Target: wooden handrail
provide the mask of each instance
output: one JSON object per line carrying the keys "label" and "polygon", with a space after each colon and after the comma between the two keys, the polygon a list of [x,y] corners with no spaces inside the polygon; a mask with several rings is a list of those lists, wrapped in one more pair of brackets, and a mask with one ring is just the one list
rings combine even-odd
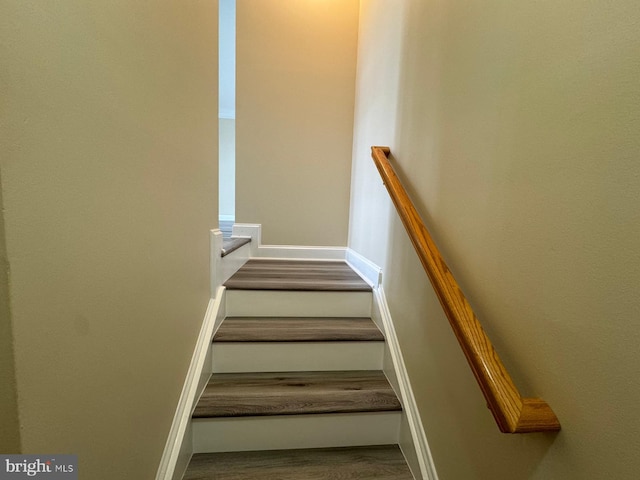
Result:
{"label": "wooden handrail", "polygon": [[434,288],[440,302],[484,395],[488,405],[501,431],[505,433],[522,433],[560,430],[560,423],[549,405],[540,398],[522,398],[460,288],[446,264],[388,159],[390,152],[388,147],[373,147],[372,149],[372,156],[424,268]]}

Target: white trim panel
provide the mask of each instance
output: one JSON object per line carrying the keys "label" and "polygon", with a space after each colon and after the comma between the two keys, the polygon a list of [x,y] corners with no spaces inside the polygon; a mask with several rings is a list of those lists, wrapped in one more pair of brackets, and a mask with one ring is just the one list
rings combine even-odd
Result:
{"label": "white trim panel", "polygon": [[265,245],[260,245],[257,252],[256,256],[260,258],[268,258],[308,260],[344,260],[346,253],[346,247],[310,246]]}
{"label": "white trim panel", "polygon": [[223,234],[219,229],[210,230],[210,282],[211,298],[215,298],[219,287],[222,285],[222,262],[221,253],[223,242]]}
{"label": "white trim panel", "polygon": [[243,245],[237,249],[221,258],[220,284],[223,284],[245,264],[249,260],[251,253],[251,243]]}
{"label": "white trim panel", "polygon": [[344,342],[217,342],[213,344],[213,373],[272,372],[301,371],[383,370],[384,342],[373,341],[365,342]]}
{"label": "white trim panel", "polygon": [[249,256],[254,258],[257,254],[258,248],[261,243],[261,224],[245,224],[235,223],[232,228],[232,236],[243,237],[251,237],[250,248],[250,252]]}
{"label": "white trim panel", "polygon": [[335,447],[348,446],[394,444],[399,442],[399,431],[401,416],[400,412],[373,412],[369,413],[337,414],[293,415],[204,419],[196,419],[192,420],[194,453],[240,451],[289,449]]}
{"label": "white trim panel", "polygon": [[305,317],[367,317],[371,315],[372,292],[289,291],[245,290],[227,290],[227,298],[226,307],[228,316],[248,316],[252,317],[261,316]]}
{"label": "white trim panel", "polygon": [[196,402],[205,386],[212,372],[211,363],[210,347],[214,331],[222,321],[224,314],[223,300],[224,296],[224,288],[220,287],[215,299],[210,299],[192,357],[162,457],[156,476],[156,480],[176,480],[182,478],[192,454],[191,436],[190,431],[191,415]]}

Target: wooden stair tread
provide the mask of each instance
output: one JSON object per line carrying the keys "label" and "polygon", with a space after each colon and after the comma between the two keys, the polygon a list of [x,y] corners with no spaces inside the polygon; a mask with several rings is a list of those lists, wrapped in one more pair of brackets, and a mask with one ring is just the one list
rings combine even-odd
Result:
{"label": "wooden stair tread", "polygon": [[242,373],[236,374],[213,374],[193,413],[193,418],[278,415],[362,412],[389,411],[400,410],[401,406],[399,401],[384,375],[381,371],[333,371],[327,372]]}
{"label": "wooden stair tread", "polygon": [[285,260],[267,259],[250,259],[230,278],[224,284],[226,288],[240,290],[291,290],[314,291],[370,291],[371,287],[344,261]]}
{"label": "wooden stair tread", "polygon": [[229,254],[243,246],[251,242],[251,237],[229,237],[227,238],[223,238],[223,244],[221,252],[221,256],[224,257]]}
{"label": "wooden stair tread", "polygon": [[368,479],[387,480],[414,480],[398,445],[384,445],[382,446],[311,449],[268,451],[194,454],[182,480],[204,480],[214,478],[218,480],[258,480],[268,479],[291,480],[309,479],[320,480],[364,480]]}
{"label": "wooden stair tread", "polygon": [[384,337],[374,322],[369,318],[318,318],[244,317],[226,317],[214,337],[214,342],[300,342],[323,341],[384,341]]}

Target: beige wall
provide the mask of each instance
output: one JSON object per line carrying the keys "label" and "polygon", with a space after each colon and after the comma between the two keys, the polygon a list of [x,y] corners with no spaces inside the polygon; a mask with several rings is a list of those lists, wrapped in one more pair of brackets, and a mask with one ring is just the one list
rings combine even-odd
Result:
{"label": "beige wall", "polygon": [[[384,286],[440,477],[444,480],[568,480],[636,478],[640,469],[639,352],[640,213],[640,64],[636,56],[640,48],[640,5],[634,0],[614,2],[465,2],[364,0],[362,5],[357,89],[350,246],[384,267]],[[564,427],[560,434],[500,435],[443,314],[371,163],[369,147],[375,144],[390,144],[400,173],[501,356],[525,395],[540,395],[553,406]]]}
{"label": "beige wall", "polygon": [[147,2],[67,0],[63,2],[6,0],[2,4],[0,64],[2,100],[2,186],[7,253],[11,271],[11,307],[23,452],[28,453],[74,453],[79,455],[81,477],[95,479],[150,479],[155,475],[209,297],[208,264],[209,229],[217,226],[217,2],[208,0]]}
{"label": "beige wall", "polygon": [[237,10],[236,169],[236,221],[263,224],[263,243],[314,245],[346,245],[348,225],[349,193],[358,13],[358,0],[288,1],[269,1],[237,0]]}
{"label": "beige wall", "polygon": [[[20,439],[15,369],[12,328],[9,301],[9,276],[4,227],[4,219],[2,214],[0,213],[0,385],[3,385],[0,389],[0,452],[7,453],[20,453]],[[3,211],[2,192],[0,188],[0,212]]]}

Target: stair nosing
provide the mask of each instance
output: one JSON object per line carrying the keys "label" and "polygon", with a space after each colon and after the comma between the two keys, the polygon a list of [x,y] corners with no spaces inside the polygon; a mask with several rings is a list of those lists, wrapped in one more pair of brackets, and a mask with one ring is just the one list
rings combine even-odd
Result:
{"label": "stair nosing", "polygon": [[[360,342],[385,341],[384,335],[370,317],[226,317],[213,338],[213,342],[218,343],[265,342]],[[246,329],[240,326],[246,321]]]}
{"label": "stair nosing", "polygon": [[281,415],[374,412],[398,411],[402,409],[400,402],[382,371],[331,371],[323,372],[226,373],[213,374],[193,413],[193,418],[245,417]]}

